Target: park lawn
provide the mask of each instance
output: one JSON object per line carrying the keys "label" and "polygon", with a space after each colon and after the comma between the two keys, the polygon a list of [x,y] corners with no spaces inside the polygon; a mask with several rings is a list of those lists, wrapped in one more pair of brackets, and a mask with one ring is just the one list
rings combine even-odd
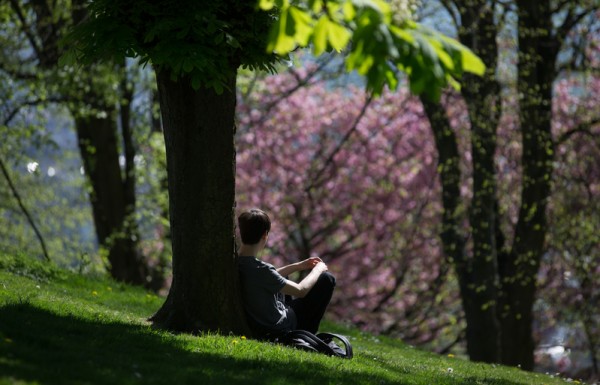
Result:
{"label": "park lawn", "polygon": [[328,323],[324,329],[349,335],[354,348],[355,357],[351,360],[330,357],[248,339],[242,336],[222,336],[213,334],[198,336],[173,334],[152,329],[146,320],[165,300],[140,288],[117,283],[105,277],[78,274],[23,256],[15,257],[0,253],[0,384],[320,384],[450,384],[537,385],[566,384],[564,380],[543,374],[529,373],[513,368],[472,363],[460,358],[441,356],[418,350],[396,340],[374,336]]}

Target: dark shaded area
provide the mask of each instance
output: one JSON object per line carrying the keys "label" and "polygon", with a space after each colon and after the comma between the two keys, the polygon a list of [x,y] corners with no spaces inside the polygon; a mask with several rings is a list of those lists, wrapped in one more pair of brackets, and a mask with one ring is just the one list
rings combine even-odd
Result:
{"label": "dark shaded area", "polygon": [[[180,348],[176,342],[163,339],[160,334],[149,332],[146,328],[129,324],[92,322],[79,318],[75,315],[59,315],[25,304],[15,304],[0,308],[0,372],[2,376],[48,384],[85,384],[162,383],[184,384],[191,383],[246,384],[293,383],[313,384],[336,383],[353,384],[390,383],[388,378],[341,370],[332,370],[319,364],[304,362],[300,365],[283,365],[258,356],[254,359],[238,358],[211,353],[206,351],[192,352]],[[412,383],[419,374],[408,369],[383,362],[377,364],[390,371],[407,377],[407,383]],[[519,385],[511,381],[494,379],[483,382],[479,379],[467,379],[453,378],[452,383],[462,385],[474,384]],[[440,375],[438,383],[448,383],[448,377]]]}
{"label": "dark shaded area", "polygon": [[[184,350],[171,341],[162,339],[160,335],[149,332],[145,328],[129,324],[89,322],[74,315],[62,316],[24,304],[6,306],[0,309],[0,337],[9,338],[12,342],[0,341],[0,372],[2,376],[48,384],[77,384],[170,383],[177,384],[196,383],[243,384],[288,383],[323,384],[334,378],[344,383],[367,383],[375,379],[355,373],[339,373],[331,373],[320,365],[304,362],[301,368],[292,365],[284,366],[276,362],[267,362],[259,357],[253,360],[242,359],[203,352],[191,352]],[[313,374],[307,378],[306,373]]]}
{"label": "dark shaded area", "polygon": [[[258,356],[254,359],[238,358],[203,352],[190,352],[179,347],[176,342],[163,339],[160,334],[155,334],[140,326],[118,323],[91,322],[72,315],[59,315],[25,304],[16,304],[0,308],[0,376],[27,381],[34,381],[45,384],[103,384],[167,383],[180,384],[196,383],[211,384],[281,384],[285,383],[304,384],[316,384],[337,383],[349,384],[390,383],[390,379],[348,371],[328,369],[321,365],[304,361],[298,365],[284,365],[280,362],[272,362]],[[433,383],[466,385],[471,384],[519,385],[511,381],[494,379],[489,380],[449,378],[441,373],[439,378],[432,379]],[[407,377],[407,383],[411,383],[422,374],[383,362],[377,363],[387,370]]]}

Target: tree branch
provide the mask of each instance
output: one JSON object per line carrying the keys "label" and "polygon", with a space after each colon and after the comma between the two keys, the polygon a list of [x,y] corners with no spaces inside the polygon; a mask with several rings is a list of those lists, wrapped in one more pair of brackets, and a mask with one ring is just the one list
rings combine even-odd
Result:
{"label": "tree branch", "polygon": [[457,29],[460,25],[460,21],[458,20],[458,16],[455,11],[452,7],[452,2],[449,0],[442,0],[440,1],[442,5],[446,10],[450,16],[453,21],[454,25]]}
{"label": "tree branch", "polygon": [[41,58],[42,54],[41,55],[41,50],[36,41],[35,37],[30,28],[19,4],[18,0],[10,0],[11,6],[17,15],[22,25],[22,28],[38,58]]}
{"label": "tree branch", "polygon": [[554,8],[550,11],[554,14],[561,12],[564,7],[564,6],[568,5],[572,3],[572,0],[565,0],[558,2]]}
{"label": "tree branch", "polygon": [[3,125],[7,126],[22,108],[26,106],[36,106],[36,105],[48,102],[52,103],[55,102],[61,102],[66,100],[60,97],[51,97],[53,98],[40,99],[32,100],[23,102],[18,106],[13,109],[3,121]]}
{"label": "tree branch", "polygon": [[[296,85],[285,91],[279,94],[279,97],[267,104],[262,110],[261,118],[251,123],[252,126],[262,125],[270,114],[269,114],[272,109],[276,107],[279,103],[289,97],[304,86],[310,85],[310,80],[315,76],[333,60],[333,56],[329,56],[326,60],[324,60],[312,71],[302,78],[294,71],[292,71],[292,75],[297,81]],[[249,95],[245,95],[246,99]]]}
{"label": "tree branch", "polygon": [[22,72],[12,69],[6,68],[3,64],[5,63],[0,63],[0,71],[4,72],[11,77],[16,79],[19,80],[32,80],[36,79],[36,75],[33,73]]}
{"label": "tree branch", "polygon": [[372,101],[373,99],[373,95],[369,95],[365,101],[351,128],[347,131],[345,135],[341,140],[336,147],[330,154],[326,159],[322,166],[314,177],[309,185],[305,188],[305,192],[310,193],[310,190],[318,183],[320,178],[323,174],[327,168],[333,161],[333,159],[341,149],[342,147],[352,134],[352,133],[356,131],[358,125]]}
{"label": "tree branch", "polygon": [[573,9],[569,9],[569,10],[562,25],[557,28],[556,33],[556,37],[562,42],[566,37],[571,30],[583,19],[595,10],[591,8],[585,10],[578,14],[574,14]]}
{"label": "tree branch", "polygon": [[24,205],[19,194],[14,185],[6,167],[5,166],[4,162],[0,157],[0,167],[6,179],[13,194],[16,199],[21,210],[27,219],[29,223],[32,227],[40,243],[45,259],[49,262],[51,261],[49,256],[47,250],[44,240],[40,232],[34,222],[30,214]]}
{"label": "tree branch", "polygon": [[591,132],[591,128],[599,124],[600,124],[600,117],[592,120],[588,122],[579,124],[579,125],[564,133],[556,140],[555,139],[554,148],[564,143],[568,140],[574,135],[580,133],[590,137],[596,140],[600,138],[600,134],[596,134]]}

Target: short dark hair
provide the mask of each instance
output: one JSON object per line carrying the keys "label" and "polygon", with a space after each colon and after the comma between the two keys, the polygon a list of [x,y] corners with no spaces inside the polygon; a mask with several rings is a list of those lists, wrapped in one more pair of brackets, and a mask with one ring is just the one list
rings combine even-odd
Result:
{"label": "short dark hair", "polygon": [[271,223],[269,216],[262,210],[254,208],[243,212],[238,218],[238,224],[242,241],[244,244],[251,245],[257,244],[264,235],[266,233],[270,231]]}

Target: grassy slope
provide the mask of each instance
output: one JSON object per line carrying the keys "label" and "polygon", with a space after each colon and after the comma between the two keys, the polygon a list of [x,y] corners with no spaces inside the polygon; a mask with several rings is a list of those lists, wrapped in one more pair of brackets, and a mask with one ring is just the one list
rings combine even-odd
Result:
{"label": "grassy slope", "polygon": [[203,336],[177,335],[151,329],[144,319],[161,305],[162,299],[139,289],[116,283],[106,278],[82,276],[22,257],[16,258],[0,254],[0,384],[211,384],[431,384],[493,384],[497,385],[540,384],[564,384],[562,380],[539,374],[527,373],[519,370],[472,363],[457,358],[443,357],[420,351],[393,340],[375,337],[329,324],[326,329],[345,333],[350,336],[355,352],[354,360],[343,360],[232,336],[207,335]]}

